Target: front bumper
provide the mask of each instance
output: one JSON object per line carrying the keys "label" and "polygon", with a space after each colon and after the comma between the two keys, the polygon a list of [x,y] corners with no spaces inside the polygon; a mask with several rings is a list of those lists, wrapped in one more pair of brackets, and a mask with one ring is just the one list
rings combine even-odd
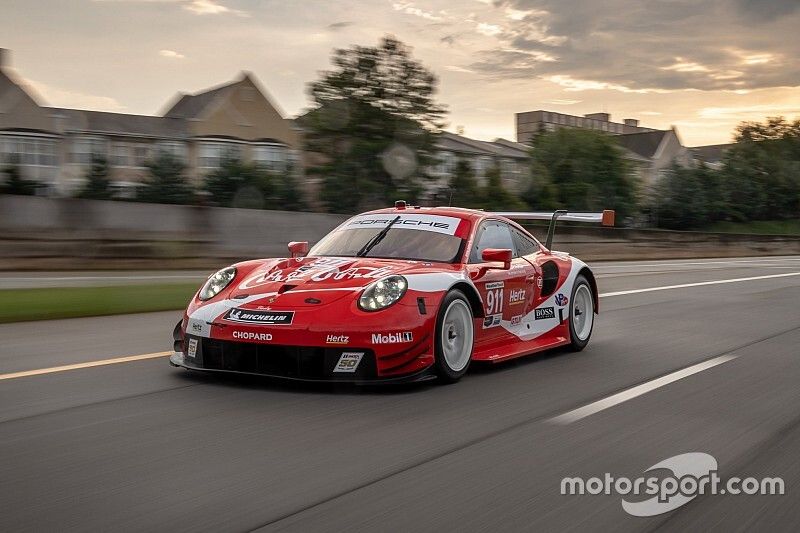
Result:
{"label": "front bumper", "polygon": [[[375,383],[403,383],[425,381],[435,377],[428,367],[405,375],[378,376],[375,354],[370,349],[288,346],[237,342],[207,338],[189,337],[197,340],[191,357],[182,351],[175,351],[170,358],[170,363],[174,366],[195,370],[244,374],[300,381],[366,384]],[[335,368],[343,352],[357,352],[363,354],[357,368],[352,372],[336,372]]]}

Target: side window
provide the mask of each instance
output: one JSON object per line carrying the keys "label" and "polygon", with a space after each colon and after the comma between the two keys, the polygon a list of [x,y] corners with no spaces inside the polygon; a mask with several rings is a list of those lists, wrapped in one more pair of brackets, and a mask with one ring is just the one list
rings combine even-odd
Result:
{"label": "side window", "polygon": [[484,249],[490,248],[503,249],[515,249],[510,229],[506,224],[498,221],[486,221],[478,229],[474,243],[470,252],[469,263],[479,263],[483,262],[481,255]]}
{"label": "side window", "polygon": [[516,247],[517,255],[520,256],[525,256],[533,254],[539,251],[539,247],[537,243],[529,237],[515,228],[511,228],[513,241]]}

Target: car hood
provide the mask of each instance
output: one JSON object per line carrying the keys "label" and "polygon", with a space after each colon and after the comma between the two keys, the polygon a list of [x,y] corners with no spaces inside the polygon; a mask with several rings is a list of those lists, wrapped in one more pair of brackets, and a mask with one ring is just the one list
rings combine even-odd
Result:
{"label": "car hood", "polygon": [[388,275],[437,270],[431,263],[407,260],[370,258],[336,257],[306,257],[294,259],[269,260],[253,270],[231,290],[231,298],[245,300],[249,303],[258,304],[264,300],[259,295],[270,299],[270,303],[295,307],[326,304],[356,293],[371,283]]}

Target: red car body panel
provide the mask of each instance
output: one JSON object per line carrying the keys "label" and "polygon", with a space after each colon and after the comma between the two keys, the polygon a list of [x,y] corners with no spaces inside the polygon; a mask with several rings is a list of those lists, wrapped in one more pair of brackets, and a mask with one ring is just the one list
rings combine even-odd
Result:
{"label": "red car body panel", "polygon": [[[567,254],[547,250],[532,235],[511,220],[480,211],[455,208],[382,209],[353,217],[333,231],[373,224],[379,227],[399,216],[396,227],[442,232],[464,239],[459,257],[452,263],[410,259],[363,257],[307,257],[254,260],[236,264],[236,277],[227,287],[206,302],[194,295],[181,322],[173,364],[190,368],[240,371],[272,375],[269,359],[261,369],[248,358],[269,358],[268,351],[274,347],[287,362],[281,376],[302,379],[309,371],[314,379],[365,381],[424,376],[434,363],[436,324],[440,303],[450,290],[459,289],[469,298],[475,318],[473,360],[498,362],[569,343],[568,302],[578,272],[591,279],[597,309],[597,293],[591,272],[585,264]],[[498,264],[469,260],[478,232],[497,221],[522,234],[535,252],[513,258],[507,271]],[[409,288],[396,304],[377,311],[364,311],[357,303],[366,286],[391,274],[405,277]],[[331,362],[346,352],[366,354],[371,368],[358,375],[336,375]]]}

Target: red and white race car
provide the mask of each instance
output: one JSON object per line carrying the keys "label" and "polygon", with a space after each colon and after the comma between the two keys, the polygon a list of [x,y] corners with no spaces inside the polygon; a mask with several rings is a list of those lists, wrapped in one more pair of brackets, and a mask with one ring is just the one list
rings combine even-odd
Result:
{"label": "red and white race car", "polygon": [[[580,351],[588,344],[598,308],[598,293],[594,275],[585,263],[565,253],[549,250],[556,219],[613,225],[614,212],[590,213],[494,213],[450,207],[422,208],[397,202],[394,208],[368,212],[348,219],[309,250],[306,242],[289,243],[290,258],[248,260],[223,269],[211,276],[193,298],[174,332],[175,350],[169,361],[174,365],[196,370],[237,372],[302,380],[362,382],[418,381],[437,377],[444,382],[454,382],[464,375],[472,361],[498,362],[564,345]],[[512,219],[550,219],[546,246]]]}

